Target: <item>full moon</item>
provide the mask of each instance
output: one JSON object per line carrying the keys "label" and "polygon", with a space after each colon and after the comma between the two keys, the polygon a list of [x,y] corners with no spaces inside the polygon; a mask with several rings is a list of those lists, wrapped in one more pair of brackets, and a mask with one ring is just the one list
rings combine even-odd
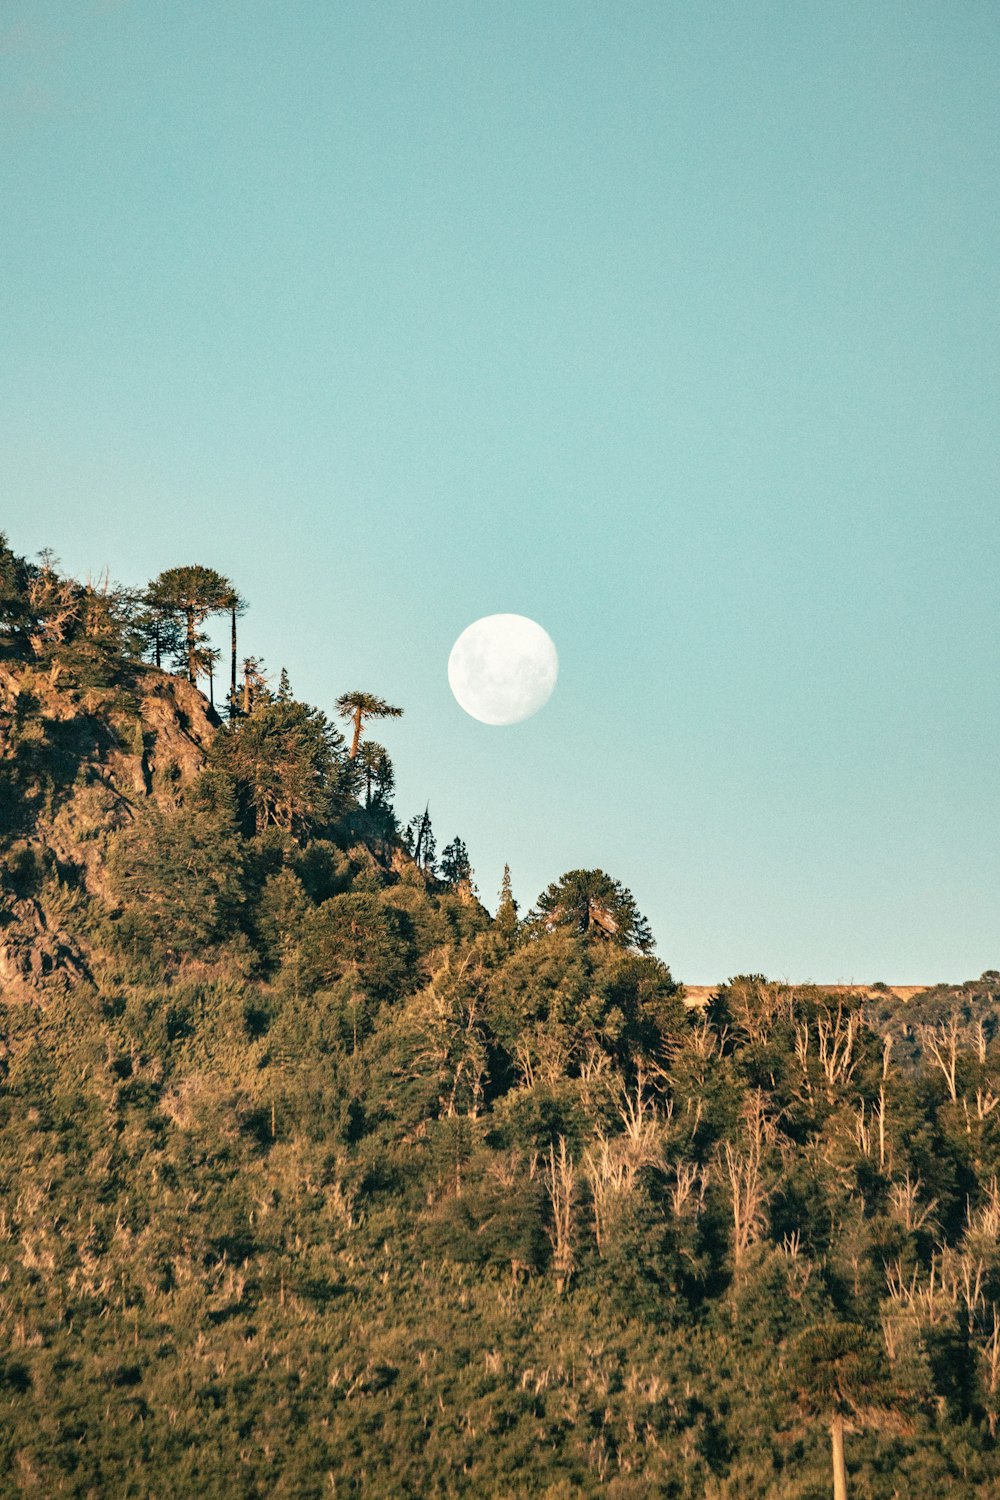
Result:
{"label": "full moon", "polygon": [[557,651],[547,632],[535,621],[517,614],[496,614],[479,619],[465,629],[453,645],[448,662],[448,682],[458,703],[469,715],[484,723],[496,726],[517,723],[536,713],[548,700],[556,684],[558,665]]}

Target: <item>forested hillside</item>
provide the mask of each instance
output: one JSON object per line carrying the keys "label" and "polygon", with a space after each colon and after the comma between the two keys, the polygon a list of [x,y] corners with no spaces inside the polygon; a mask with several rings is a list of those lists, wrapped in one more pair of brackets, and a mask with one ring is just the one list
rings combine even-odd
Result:
{"label": "forested hillside", "polygon": [[[429,812],[396,811],[392,761],[370,730],[402,712],[369,689],[344,691],[328,717],[236,645],[248,608],[231,581],[204,567],[171,568],[140,590],[72,580],[48,557],[28,563],[0,539],[0,1494],[13,1496],[396,1497],[816,1497],[832,1494],[842,1451],[853,1497],[993,1496],[1000,1492],[1000,973],[901,1002],[886,990],[869,999],[741,976],[721,987],[706,1008],[689,1008],[626,884],[598,869],[558,873],[528,913],[518,911],[507,879],[493,916],[480,901],[468,852],[456,834],[439,853]],[[206,634],[214,614],[232,646],[223,662]]]}

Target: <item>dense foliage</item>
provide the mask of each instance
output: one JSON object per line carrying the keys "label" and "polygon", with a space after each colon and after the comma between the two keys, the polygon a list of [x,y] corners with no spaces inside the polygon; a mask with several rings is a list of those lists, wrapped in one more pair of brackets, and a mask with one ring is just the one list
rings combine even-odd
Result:
{"label": "dense foliage", "polygon": [[703,1012],[687,1008],[628,889],[602,871],[569,871],[520,922],[507,874],[496,919],[475,900],[468,850],[456,836],[435,873],[427,814],[418,815],[407,856],[390,803],[385,753],[354,757],[324,715],[260,681],[187,770],[194,701],[140,657],[142,601],[94,593],[0,549],[0,883],[4,953],[33,930],[45,964],[0,982],[0,1495],[408,1496],[819,1497],[831,1493],[831,1444],[844,1443],[852,1494],[871,1497],[993,1496],[1000,1484],[1000,974],[902,1003],[884,987],[867,995],[733,978]]}

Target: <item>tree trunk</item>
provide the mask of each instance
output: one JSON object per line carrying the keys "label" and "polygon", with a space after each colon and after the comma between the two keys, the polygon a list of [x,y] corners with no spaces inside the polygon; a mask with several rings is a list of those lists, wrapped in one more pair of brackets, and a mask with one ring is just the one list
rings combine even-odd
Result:
{"label": "tree trunk", "polygon": [[354,730],[351,748],[349,754],[350,759],[356,758],[358,751],[362,729],[362,710],[360,707],[356,709],[354,717]]}
{"label": "tree trunk", "polygon": [[237,700],[237,625],[236,608],[234,603],[231,609],[231,687],[229,711],[230,718],[235,717]]}
{"label": "tree trunk", "polygon": [[194,608],[189,606],[186,610],[187,644],[188,660],[188,675],[191,683],[196,686],[196,643],[194,617]]}
{"label": "tree trunk", "polygon": [[838,1413],[831,1418],[830,1428],[832,1449],[833,1489],[833,1500],[848,1500],[847,1482],[844,1449],[844,1430],[843,1417]]}

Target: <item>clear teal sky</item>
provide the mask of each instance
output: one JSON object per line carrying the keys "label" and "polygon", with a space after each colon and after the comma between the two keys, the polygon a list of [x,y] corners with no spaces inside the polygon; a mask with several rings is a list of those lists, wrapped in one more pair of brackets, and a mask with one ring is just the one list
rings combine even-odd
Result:
{"label": "clear teal sky", "polygon": [[[440,840],[463,834],[490,906],[506,859],[523,905],[568,867],[601,865],[632,888],[676,974],[696,983],[756,969],[781,978],[955,980],[1000,964],[1000,689],[998,451],[1000,348],[1000,10],[994,0],[748,3],[424,0],[4,0],[0,9],[0,522],[21,552],[52,544],[67,566],[141,582],[164,567],[199,560],[231,575],[251,601],[243,641],[321,707],[358,685],[406,706],[384,735],[397,762],[404,815],[429,802]],[[562,677],[549,707],[523,725],[493,730],[462,715],[445,683],[448,648],[471,619],[497,610],[535,616],[558,643]]]}

